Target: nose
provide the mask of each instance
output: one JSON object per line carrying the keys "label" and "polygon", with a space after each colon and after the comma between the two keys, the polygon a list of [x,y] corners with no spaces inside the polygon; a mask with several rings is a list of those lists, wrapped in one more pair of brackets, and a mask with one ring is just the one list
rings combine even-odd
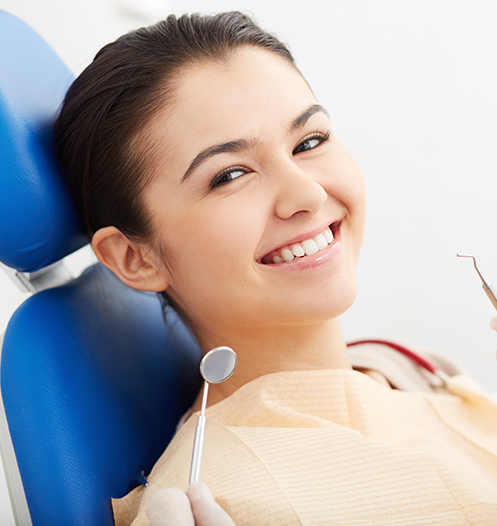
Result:
{"label": "nose", "polygon": [[312,217],[320,211],[328,196],[327,192],[321,184],[310,174],[293,162],[285,163],[284,169],[279,168],[277,180],[277,192],[275,206],[275,214],[282,219],[287,219],[293,216],[300,215],[308,215]]}

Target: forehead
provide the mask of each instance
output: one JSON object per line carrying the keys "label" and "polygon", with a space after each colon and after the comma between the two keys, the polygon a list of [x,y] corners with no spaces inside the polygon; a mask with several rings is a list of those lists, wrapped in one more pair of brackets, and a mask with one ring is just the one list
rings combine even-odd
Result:
{"label": "forehead", "polygon": [[[186,67],[179,73],[177,86],[178,92],[184,97],[191,95],[198,95],[197,88],[201,88],[204,93],[214,87],[221,87],[223,92],[233,94],[248,87],[253,87],[258,84],[267,83],[269,84],[279,79],[282,74],[286,81],[305,82],[295,65],[275,52],[263,48],[251,46],[242,46],[229,52],[225,60],[221,61],[214,60],[195,63]],[[229,84],[225,83],[229,78]]]}
{"label": "forehead", "polygon": [[243,138],[259,137],[270,126],[273,133],[275,128],[282,127],[286,130],[290,121],[316,101],[312,92],[298,70],[289,62],[275,53],[263,49],[244,47],[233,52],[226,62],[209,62],[196,65],[182,71],[174,86],[174,95],[171,103],[158,118],[156,130],[163,135],[170,149],[176,143],[181,143],[181,150],[187,137],[190,144],[194,143],[197,150],[219,142]]}

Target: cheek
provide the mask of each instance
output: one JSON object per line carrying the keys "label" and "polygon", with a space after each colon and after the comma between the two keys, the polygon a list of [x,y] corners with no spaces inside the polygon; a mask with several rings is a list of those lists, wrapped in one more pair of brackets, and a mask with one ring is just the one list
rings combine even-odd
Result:
{"label": "cheek", "polygon": [[348,207],[351,219],[350,224],[350,230],[353,236],[354,250],[354,263],[356,263],[362,246],[364,236],[366,219],[366,210],[365,189],[362,177],[359,173],[353,184],[349,184],[348,193],[345,198],[349,200],[349,204]]}
{"label": "cheek", "polygon": [[167,237],[172,258],[168,261],[169,293],[186,315],[193,329],[217,326],[221,320],[228,319],[232,320],[235,312],[244,311],[239,306],[244,304],[245,299],[242,292],[253,287],[253,271],[255,248],[259,239],[258,217],[251,211],[247,215],[239,206],[235,208],[223,207],[215,211],[211,210],[184,217],[184,221],[176,222],[177,228],[169,228]]}
{"label": "cheek", "polygon": [[336,139],[332,139],[328,153],[320,159],[318,164],[315,165],[314,177],[325,189],[329,195],[342,203],[353,215],[357,216],[357,221],[365,216],[365,188],[363,179],[359,168],[352,157],[348,152]]}
{"label": "cheek", "polygon": [[347,221],[344,227],[347,231],[350,245],[353,249],[351,255],[355,263],[357,260],[362,244],[365,229],[366,213],[366,199],[364,182],[360,171],[354,160],[344,149],[341,154],[335,161],[333,165],[333,171],[330,173],[326,183],[328,192],[331,196],[340,201],[347,211]]}
{"label": "cheek", "polygon": [[364,230],[365,214],[366,210],[365,187],[362,175],[357,165],[351,156],[344,149],[339,160],[335,166],[336,170],[331,179],[332,183],[335,187],[336,195],[343,203],[351,214],[355,228]]}
{"label": "cheek", "polygon": [[188,213],[181,215],[175,214],[175,221],[163,221],[163,236],[171,254],[169,267],[171,274],[172,285],[176,284],[178,288],[177,293],[181,295],[180,282],[187,284],[190,280],[196,288],[200,279],[204,280],[208,279],[219,286],[218,280],[229,280],[234,273],[239,280],[239,274],[254,262],[255,250],[259,242],[263,224],[261,211],[256,209],[251,199],[239,200],[229,198],[207,206],[198,205],[189,208]]}

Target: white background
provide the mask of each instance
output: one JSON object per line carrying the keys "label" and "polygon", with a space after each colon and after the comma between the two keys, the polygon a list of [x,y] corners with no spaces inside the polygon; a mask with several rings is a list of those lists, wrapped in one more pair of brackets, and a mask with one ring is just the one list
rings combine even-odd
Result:
{"label": "white background", "polygon": [[[456,251],[476,254],[483,276],[497,284],[497,146],[497,4],[490,0],[346,0],[318,0],[307,2],[289,0],[229,1],[85,0],[0,0],[0,8],[18,15],[34,27],[52,45],[75,73],[81,71],[100,47],[129,29],[143,25],[170,13],[209,12],[237,9],[253,14],[260,24],[289,42],[298,64],[322,104],[329,110],[335,134],[355,158],[363,172],[368,192],[368,228],[358,269],[359,293],[356,303],[342,319],[347,340],[369,337],[387,338],[408,345],[433,348],[451,355],[488,390],[497,391],[497,335],[487,327],[494,311],[469,260],[456,259]],[[0,273],[0,334],[16,306],[26,297]]]}

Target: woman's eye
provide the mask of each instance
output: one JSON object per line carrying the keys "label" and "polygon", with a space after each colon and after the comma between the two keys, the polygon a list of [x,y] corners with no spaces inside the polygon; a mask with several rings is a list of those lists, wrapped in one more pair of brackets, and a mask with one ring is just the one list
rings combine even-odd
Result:
{"label": "woman's eye", "polygon": [[315,148],[325,141],[330,137],[330,132],[324,135],[319,133],[315,133],[307,137],[294,149],[293,154],[295,154],[310,150]]}
{"label": "woman's eye", "polygon": [[242,167],[231,167],[224,170],[214,177],[210,184],[210,188],[212,189],[223,184],[230,182],[246,174],[247,170]]}

